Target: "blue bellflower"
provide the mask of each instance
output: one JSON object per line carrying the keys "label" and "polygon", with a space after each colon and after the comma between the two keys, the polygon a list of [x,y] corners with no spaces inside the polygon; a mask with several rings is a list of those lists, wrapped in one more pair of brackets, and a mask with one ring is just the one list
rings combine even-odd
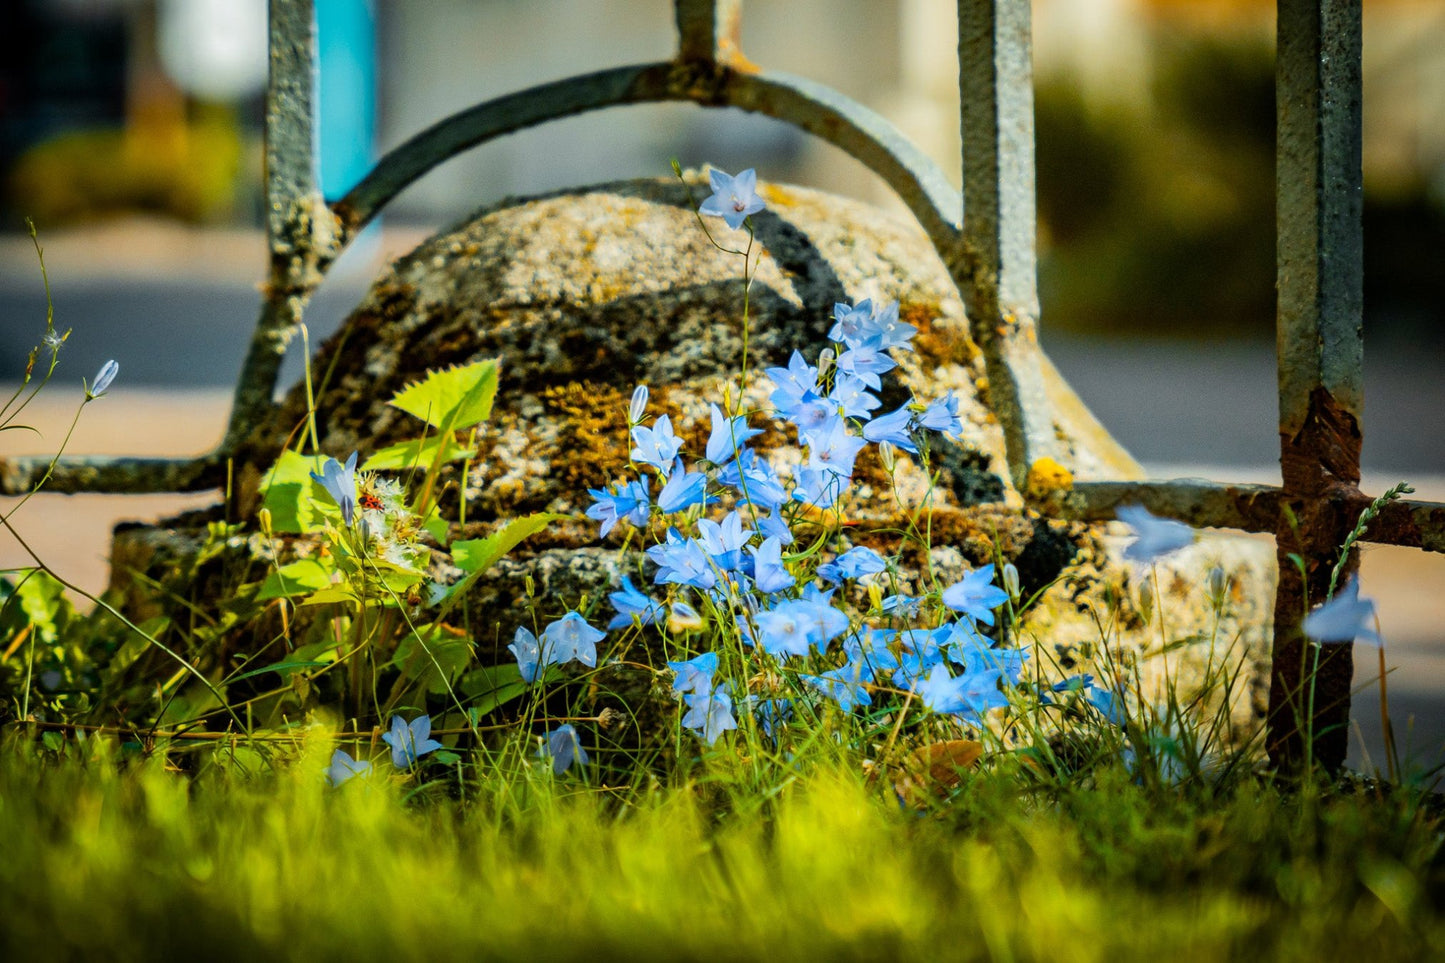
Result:
{"label": "blue bellflower", "polygon": [[643,420],[649,397],[649,389],[644,385],[638,385],[635,389],[629,404],[628,415],[629,427],[635,426]]}
{"label": "blue bellflower", "polygon": [[962,422],[958,415],[958,398],[951,390],[926,406],[923,412],[918,415],[917,422],[920,427],[956,436],[962,432]]}
{"label": "blue bellflower", "polygon": [[357,776],[367,777],[371,775],[373,769],[371,761],[353,759],[350,754],[339,748],[333,752],[326,774],[329,784],[334,787],[339,786]]}
{"label": "blue bellflower", "polygon": [[776,472],[768,462],[750,449],[743,449],[737,458],[727,464],[717,474],[717,483],[735,488],[754,508],[772,512],[789,498]]}
{"label": "blue bellflower", "polygon": [[757,613],[754,618],[757,628],[757,645],[779,660],[784,660],[790,656],[806,656],[809,651],[810,641],[809,622],[806,613],[792,606],[787,602],[783,602],[773,609]]}
{"label": "blue bellflower", "polygon": [[665,544],[649,547],[644,554],[660,567],[654,578],[655,584],[676,584],[687,585],[706,591],[716,585],[716,576],[707,553],[699,543],[683,536],[675,529],[668,529]]}
{"label": "blue bellflower", "polygon": [[543,629],[542,640],[548,662],[564,663],[570,661],[577,661],[588,667],[596,667],[596,643],[605,637],[605,633],[589,625],[578,612],[572,610],[561,618],[550,623]]}
{"label": "blue bellflower", "polygon": [[762,429],[748,428],[746,415],[728,418],[716,404],[712,404],[710,408],[711,420],[711,432],[706,446],[705,457],[715,464],[720,466],[731,460],[744,446],[748,440],[762,433]]}
{"label": "blue bellflower", "polygon": [[669,472],[681,446],[681,440],[675,436],[669,416],[665,414],[659,417],[651,428],[641,425],[633,427],[631,434],[635,446],[630,453],[631,460],[654,466],[665,477]]}
{"label": "blue bellflower", "polygon": [[713,192],[699,207],[699,213],[723,218],[730,228],[739,229],[746,218],[765,209],[765,205],[756,192],[756,174],[754,169],[749,168],[734,176],[717,169],[709,169],[710,186]]}
{"label": "blue bellflower", "polygon": [[107,361],[98,371],[94,379],[85,389],[86,401],[94,400],[104,395],[118,374],[119,367],[117,362],[113,359]]}
{"label": "blue bellflower", "polygon": [[1123,555],[1125,559],[1142,564],[1149,564],[1159,558],[1192,544],[1195,536],[1192,529],[1180,521],[1156,517],[1141,505],[1120,506],[1116,511],[1116,517],[1130,527],[1136,538],[1125,549]]}
{"label": "blue bellflower", "polygon": [[848,431],[846,421],[836,417],[825,429],[808,437],[808,469],[826,471],[844,479],[851,478],[855,459],[866,443],[864,439],[853,435]]}
{"label": "blue bellflower", "polygon": [[766,594],[770,594],[786,590],[795,584],[795,578],[783,565],[781,555],[782,543],[775,535],[764,539],[760,546],[749,548],[754,557],[753,580],[757,590]]}
{"label": "blue bellflower", "polygon": [[857,579],[866,575],[881,572],[887,570],[887,562],[875,551],[864,546],[857,546],[840,555],[833,561],[819,566],[816,571],[817,575],[829,582],[840,583],[845,580]]}
{"label": "blue bellflower", "polygon": [[795,540],[786,520],[782,517],[779,506],[773,506],[769,514],[758,518],[757,523],[759,532],[766,538],[776,539],[781,546],[790,546]]}
{"label": "blue bellflower", "polygon": [[1308,614],[1302,626],[1306,636],[1319,643],[1347,643],[1359,640],[1379,647],[1384,643],[1374,627],[1376,611],[1374,600],[1359,597],[1359,581],[1358,577],[1337,591],[1335,596]]}
{"label": "blue bellflower", "polygon": [[855,376],[875,390],[881,389],[881,375],[891,371],[897,364],[888,354],[877,336],[838,355],[837,366],[839,371]]}
{"label": "blue bellflower", "polygon": [[667,667],[676,673],[672,688],[673,695],[683,696],[690,693],[707,694],[712,690],[712,679],[718,667],[719,657],[716,652],[707,652],[687,661],[667,662]]}
{"label": "blue bellflower", "polygon": [[871,705],[871,696],[864,685],[860,680],[867,670],[865,666],[854,663],[817,675],[799,674],[802,680],[836,702],[844,712],[851,712],[854,707]]}
{"label": "blue bellflower", "polygon": [[357,493],[355,471],[358,453],[353,451],[344,466],[334,458],[328,457],[323,465],[321,474],[310,472],[311,478],[323,487],[340,509],[345,525],[350,526],[353,522],[357,500]]}
{"label": "blue bellflower", "polygon": [[871,299],[864,299],[853,305],[835,303],[834,314],[835,322],[828,334],[829,340],[851,346],[863,343],[869,337],[873,313],[873,305]]}
{"label": "blue bellflower", "polygon": [[588,755],[581,746],[578,734],[572,724],[566,723],[547,733],[538,753],[539,758],[550,759],[554,775],[559,777],[575,764],[584,767],[588,761]]}
{"label": "blue bellflower", "polygon": [[443,747],[442,743],[430,737],[431,729],[431,718],[427,715],[418,716],[409,723],[404,722],[400,715],[393,715],[391,722],[391,730],[381,737],[391,748],[392,764],[399,769],[407,768],[415,764],[420,757]]}
{"label": "blue bellflower", "polygon": [[962,581],[945,589],[940,596],[943,604],[956,611],[962,612],[974,620],[992,626],[995,620],[992,610],[1008,600],[1008,593],[992,584],[995,572],[995,565],[991,563],[965,575]]}
{"label": "blue bellflower", "polygon": [[709,497],[706,492],[707,476],[700,472],[685,472],[682,461],[679,457],[673,471],[657,497],[658,508],[665,514],[672,514],[683,511],[693,506],[706,503],[715,499]]}
{"label": "blue bellflower", "polygon": [[735,571],[743,568],[743,550],[754,533],[751,529],[743,529],[741,516],[734,509],[719,523],[706,519],[699,519],[697,525],[700,542],[716,566],[725,571]]}
{"label": "blue bellflower", "polygon": [[884,350],[895,347],[912,351],[911,340],[918,330],[915,326],[899,321],[899,305],[896,300],[884,304],[876,310],[869,324],[869,339],[875,339]]}
{"label": "blue bellflower", "polygon": [[720,687],[710,693],[692,693],[684,697],[688,710],[681,721],[682,726],[695,730],[711,746],[723,732],[738,728],[734,717],[732,698]]}
{"label": "blue bellflower", "polygon": [[817,368],[808,365],[800,353],[795,349],[792,353],[787,367],[774,367],[765,369],[766,376],[773,382],[775,389],[770,396],[770,400],[774,407],[782,412],[798,405],[806,394],[817,394],[818,376]]}
{"label": "blue bellflower", "polygon": [[663,615],[662,605],[644,594],[633,585],[629,577],[624,575],[621,579],[621,586],[619,590],[609,594],[609,600],[617,613],[607,626],[608,631],[632,625],[635,618],[641,626],[656,623]]}
{"label": "blue bellflower", "polygon": [[533,633],[525,627],[518,626],[514,634],[514,642],[507,646],[517,660],[519,672],[523,680],[530,683],[536,681],[540,669],[544,667],[542,645]]}
{"label": "blue bellflower", "polygon": [[946,666],[941,663],[934,667],[927,679],[918,684],[916,691],[925,707],[940,714],[956,714],[969,721],[981,721],[984,714],[992,708],[1005,706],[1008,700],[998,688],[999,673],[996,669],[950,677]]}
{"label": "blue bellflower", "polygon": [[847,417],[868,418],[881,405],[881,401],[874,395],[869,392],[867,382],[857,376],[839,371],[834,378],[833,389],[827,397],[829,402]]}
{"label": "blue bellflower", "polygon": [[862,433],[865,440],[876,443],[888,442],[900,449],[917,455],[918,449],[911,434],[915,419],[909,405],[905,404],[895,411],[875,418],[865,424]]}
{"label": "blue bellflower", "polygon": [[605,538],[620,520],[626,519],[635,527],[645,526],[650,515],[649,482],[646,477],[632,482],[619,483],[613,492],[589,488],[589,493],[596,503],[586,510],[586,516],[601,522],[600,536]]}

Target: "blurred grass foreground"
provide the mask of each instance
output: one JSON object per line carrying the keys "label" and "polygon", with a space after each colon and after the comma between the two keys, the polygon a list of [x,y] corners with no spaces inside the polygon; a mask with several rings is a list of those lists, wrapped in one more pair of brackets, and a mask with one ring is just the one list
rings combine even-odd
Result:
{"label": "blurred grass foreground", "polygon": [[717,766],[663,792],[595,791],[553,777],[547,764],[488,774],[458,798],[439,781],[407,792],[386,779],[356,780],[329,791],[322,774],[332,744],[323,736],[297,742],[285,766],[258,777],[241,774],[250,752],[221,744],[195,781],[167,771],[163,752],[147,760],[94,738],[54,752],[11,741],[0,752],[0,890],[6,892],[0,951],[6,959],[214,960],[667,959],[1050,960],[1424,960],[1445,954],[1439,815],[1408,794],[1287,792],[1253,780],[1224,793],[1151,791],[1118,770],[1048,792],[1028,790],[1027,772],[1006,768],[969,780],[949,807],[916,812],[833,759],[805,759],[766,796],[737,792],[730,774]]}

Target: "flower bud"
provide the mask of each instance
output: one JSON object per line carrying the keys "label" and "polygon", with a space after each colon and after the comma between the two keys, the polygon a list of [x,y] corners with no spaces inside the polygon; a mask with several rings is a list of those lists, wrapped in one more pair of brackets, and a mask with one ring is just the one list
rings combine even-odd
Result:
{"label": "flower bud", "polygon": [[1018,600],[1021,596],[1021,589],[1019,573],[1017,567],[1012,563],[1004,563],[1001,575],[1003,586],[1008,593],[1011,599]]}
{"label": "flower bud", "polygon": [[525,578],[524,586],[526,595],[529,599],[535,597],[535,585],[533,577],[529,574]]}
{"label": "flower bud", "polygon": [[272,526],[273,524],[272,515],[269,508],[262,507],[258,513],[258,520],[261,532],[268,537],[272,534],[273,530]]}
{"label": "flower bud", "polygon": [[115,360],[109,360],[100,368],[92,382],[85,390],[87,401],[101,397],[111,385],[118,373],[119,367]]}
{"label": "flower bud", "polygon": [[884,470],[891,474],[895,470],[897,456],[895,446],[890,442],[885,440],[878,443],[878,454]]}
{"label": "flower bud", "polygon": [[820,384],[826,379],[832,368],[835,360],[835,351],[831,348],[824,348],[819,355],[817,366],[817,376]]}
{"label": "flower bud", "polygon": [[1153,583],[1151,578],[1147,577],[1142,580],[1138,597],[1138,611],[1145,623],[1151,622],[1154,609]]}
{"label": "flower bud", "polygon": [[643,420],[649,397],[649,389],[644,385],[638,385],[634,391],[629,406],[629,424],[634,425],[639,423]]}
{"label": "flower bud", "polygon": [[1229,586],[1229,577],[1221,566],[1213,566],[1207,574],[1207,588],[1210,600],[1217,605],[1222,603]]}

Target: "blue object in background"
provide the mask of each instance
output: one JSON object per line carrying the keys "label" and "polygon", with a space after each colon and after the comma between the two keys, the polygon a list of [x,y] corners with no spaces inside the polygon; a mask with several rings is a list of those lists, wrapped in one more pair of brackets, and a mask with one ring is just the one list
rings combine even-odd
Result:
{"label": "blue object in background", "polygon": [[377,70],[375,0],[315,0],[319,69],[318,106],[319,176],[322,193],[329,199],[339,198],[358,183],[373,163],[376,128],[376,98]]}

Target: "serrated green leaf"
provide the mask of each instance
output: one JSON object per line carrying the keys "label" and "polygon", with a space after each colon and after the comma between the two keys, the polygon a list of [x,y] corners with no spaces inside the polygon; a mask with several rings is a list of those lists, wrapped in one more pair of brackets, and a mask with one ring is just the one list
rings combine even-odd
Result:
{"label": "serrated green leaf", "polygon": [[340,517],[329,497],[322,494],[323,490],[311,479],[311,472],[320,470],[322,459],[288,450],[284,452],[264,477],[261,486],[264,507],[270,511],[272,530],[284,533],[302,533],[316,531],[324,527],[329,508],[336,519]]}
{"label": "serrated green leaf", "polygon": [[281,567],[267,576],[257,595],[257,601],[308,594],[330,585],[331,569],[314,558],[305,558]]}
{"label": "serrated green leaf", "polygon": [[568,517],[557,513],[542,512],[513,520],[487,538],[457,541],[451,545],[453,561],[457,567],[470,574],[476,574],[485,570],[527,538],[545,528],[552,521]]}
{"label": "serrated green leaf", "polygon": [[449,432],[469,428],[485,420],[490,414],[497,386],[499,359],[491,359],[429,373],[422,381],[409,385],[393,397],[391,404],[425,421],[435,428]]}
{"label": "serrated green leaf", "polygon": [[523,540],[541,530],[551,521],[566,518],[563,514],[542,512],[511,521],[502,529],[485,539],[463,540],[452,543],[453,560],[467,575],[461,580],[448,587],[442,597],[437,617],[440,621],[455,607],[484,571]]}
{"label": "serrated green leaf", "polygon": [[436,461],[440,452],[442,462],[451,461],[474,456],[476,450],[463,447],[450,436],[433,435],[423,439],[417,439],[388,446],[374,453],[361,467],[361,471],[419,469],[425,472]]}

